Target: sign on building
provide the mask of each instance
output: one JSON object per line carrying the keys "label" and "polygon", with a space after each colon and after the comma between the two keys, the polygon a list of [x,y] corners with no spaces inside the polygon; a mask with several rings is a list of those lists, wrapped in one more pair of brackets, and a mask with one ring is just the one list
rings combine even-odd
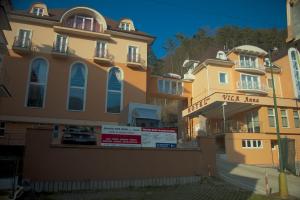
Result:
{"label": "sign on building", "polygon": [[123,126],[107,125],[103,125],[101,133],[101,146],[109,146],[132,147],[139,147],[162,148],[176,148],[177,142],[177,134],[175,129],[159,128],[147,128],[135,127]]}

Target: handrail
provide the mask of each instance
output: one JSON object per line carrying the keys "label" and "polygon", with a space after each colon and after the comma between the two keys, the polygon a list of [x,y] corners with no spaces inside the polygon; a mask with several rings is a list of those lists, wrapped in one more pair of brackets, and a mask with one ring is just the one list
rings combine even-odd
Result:
{"label": "handrail", "polygon": [[242,69],[254,69],[258,70],[265,71],[265,66],[260,64],[257,65],[257,64],[251,66],[249,65],[250,66],[243,65],[239,62],[241,61],[235,61],[235,69],[241,68]]}

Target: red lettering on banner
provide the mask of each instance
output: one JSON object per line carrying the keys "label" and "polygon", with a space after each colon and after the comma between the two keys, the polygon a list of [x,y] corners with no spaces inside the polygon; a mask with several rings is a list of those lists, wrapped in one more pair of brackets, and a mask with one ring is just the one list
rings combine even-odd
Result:
{"label": "red lettering on banner", "polygon": [[107,134],[103,133],[105,134],[101,134],[101,143],[106,143],[123,144],[141,144],[141,136],[139,135],[131,135],[113,134]]}

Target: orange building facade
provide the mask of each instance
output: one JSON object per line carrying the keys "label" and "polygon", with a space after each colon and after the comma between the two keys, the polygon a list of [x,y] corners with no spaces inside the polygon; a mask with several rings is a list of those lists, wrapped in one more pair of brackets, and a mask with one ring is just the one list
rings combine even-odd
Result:
{"label": "orange building facade", "polygon": [[0,145],[25,145],[26,129],[31,128],[45,126],[53,127],[54,131],[61,132],[69,126],[83,126],[93,130],[103,124],[128,125],[142,125],[129,111],[141,112],[138,109],[149,109],[155,117],[148,120],[159,121],[159,108],[146,104],[147,76],[148,71],[147,62],[148,48],[154,42],[154,37],[136,29],[132,20],[126,18],[119,21],[115,21],[103,16],[96,10],[86,7],[76,7],[68,10],[54,9],[48,9],[46,4],[36,3],[31,6],[28,11],[16,11],[12,10],[7,13],[11,30],[3,30],[4,35],[7,41],[7,51],[1,51],[1,70],[5,71],[5,87],[6,95],[0,95],[0,116],[1,126]]}
{"label": "orange building facade", "polygon": [[[194,76],[192,84],[192,104],[181,113],[185,116],[194,127],[189,131],[195,136],[200,135],[215,135],[217,143],[220,149],[225,151],[229,160],[233,162],[251,164],[278,166],[278,148],[275,127],[276,120],[275,117],[273,98],[271,72],[269,59],[265,51],[257,47],[249,45],[245,45],[234,48],[226,54],[219,50],[217,58],[205,60],[203,63],[196,63],[190,74]],[[280,134],[282,138],[288,138],[294,148],[293,153],[296,162],[300,162],[300,138],[299,103],[299,81],[298,77],[299,61],[299,51],[295,48],[290,48],[287,55],[276,60],[273,65],[274,83],[278,106]]]}

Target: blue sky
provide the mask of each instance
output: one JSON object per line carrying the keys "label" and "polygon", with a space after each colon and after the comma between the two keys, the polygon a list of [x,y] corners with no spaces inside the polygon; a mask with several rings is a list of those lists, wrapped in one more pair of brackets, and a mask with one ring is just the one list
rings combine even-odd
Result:
{"label": "blue sky", "polygon": [[138,29],[156,36],[157,38],[153,46],[154,51],[158,57],[164,56],[165,52],[163,48],[166,39],[173,37],[177,33],[182,33],[188,36],[193,35],[201,26],[209,29],[214,30],[225,25],[234,25],[242,27],[263,28],[286,28],[286,19],[285,0],[125,0],[48,0],[12,0],[15,9],[28,9],[31,4],[38,1],[46,3],[49,8],[70,8],[76,6],[88,6],[97,10],[103,15],[116,20],[125,17],[131,18]]}

